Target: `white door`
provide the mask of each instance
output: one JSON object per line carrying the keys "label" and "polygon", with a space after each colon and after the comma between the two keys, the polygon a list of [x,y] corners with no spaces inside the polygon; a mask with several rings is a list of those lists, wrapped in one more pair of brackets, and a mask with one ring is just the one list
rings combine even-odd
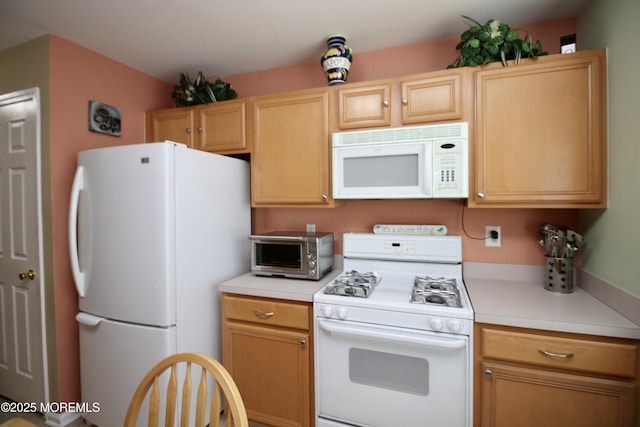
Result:
{"label": "white door", "polygon": [[[88,403],[83,412],[83,417],[91,424],[102,427],[122,427],[127,409],[136,388],[147,372],[162,359],[176,352],[176,327],[163,328],[117,322],[83,313],[76,317],[79,323],[82,402]],[[148,411],[143,410],[139,419],[147,420]]]}
{"label": "white door", "polygon": [[138,144],[97,149],[80,152],[71,195],[69,237],[73,273],[80,298],[79,303],[80,311],[114,320],[148,325],[169,326],[176,324],[175,287],[175,186],[173,170],[175,144]]}
{"label": "white door", "polygon": [[0,394],[17,401],[30,402],[45,402],[44,338],[43,333],[43,297],[41,215],[39,107],[39,93],[37,88],[0,96]]}

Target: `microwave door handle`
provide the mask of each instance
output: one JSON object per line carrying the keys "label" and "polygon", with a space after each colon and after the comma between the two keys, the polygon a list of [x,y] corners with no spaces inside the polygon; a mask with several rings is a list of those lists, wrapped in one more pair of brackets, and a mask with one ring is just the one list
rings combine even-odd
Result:
{"label": "microwave door handle", "polygon": [[366,328],[361,328],[354,326],[347,326],[332,324],[323,321],[319,321],[319,328],[330,334],[363,337],[387,341],[392,341],[400,343],[408,343],[425,346],[453,349],[463,348],[466,344],[466,339],[440,339],[436,337],[423,336],[412,334],[407,334],[399,332],[391,332],[384,330],[375,329],[371,327]]}
{"label": "microwave door handle", "polygon": [[295,236],[267,236],[253,235],[249,237],[252,240],[271,240],[290,241],[298,241],[305,240],[301,237]]}

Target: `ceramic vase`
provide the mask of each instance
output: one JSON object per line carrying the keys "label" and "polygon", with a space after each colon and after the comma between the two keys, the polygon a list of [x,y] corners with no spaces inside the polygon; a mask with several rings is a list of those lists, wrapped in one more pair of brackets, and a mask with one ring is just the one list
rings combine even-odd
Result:
{"label": "ceramic vase", "polygon": [[321,64],[327,77],[329,85],[337,85],[346,83],[347,77],[352,60],[352,49],[344,44],[346,40],[344,36],[339,34],[334,34],[327,37],[327,49],[321,57]]}

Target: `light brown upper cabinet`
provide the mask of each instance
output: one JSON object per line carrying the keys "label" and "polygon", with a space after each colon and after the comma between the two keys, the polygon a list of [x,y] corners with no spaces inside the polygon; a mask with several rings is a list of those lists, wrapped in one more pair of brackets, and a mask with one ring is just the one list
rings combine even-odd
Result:
{"label": "light brown upper cabinet", "polygon": [[341,87],[337,90],[338,114],[338,128],[342,130],[383,126],[391,126],[391,91],[392,84],[389,82],[379,82],[381,83],[352,85]]}
{"label": "light brown upper cabinet", "polygon": [[146,138],[147,142],[169,140],[183,143],[195,149],[223,154],[235,154],[246,153],[250,151],[249,139],[247,135],[247,102],[244,98],[240,100],[230,100],[191,107],[181,107],[156,111],[147,114],[147,125]]}
{"label": "light brown upper cabinet", "polygon": [[329,104],[333,93],[327,88],[322,88],[255,97],[252,106],[253,128],[253,148],[251,160],[252,180],[252,206],[257,207],[280,206],[308,207],[333,207],[334,202],[331,196],[330,161],[330,131]]}
{"label": "light brown upper cabinet", "polygon": [[195,116],[193,107],[181,107],[159,110],[146,113],[146,127],[145,138],[146,142],[159,142],[167,140],[185,144],[190,147],[194,147],[194,130]]}
{"label": "light brown upper cabinet", "polygon": [[475,74],[475,141],[471,144],[472,150],[471,190],[468,202],[470,207],[605,208],[607,203],[606,50],[595,50],[562,55],[553,55],[522,61],[520,65],[505,67],[498,63],[480,67]]}
{"label": "light brown upper cabinet", "polygon": [[223,154],[246,153],[250,151],[250,147],[249,140],[247,136],[247,103],[245,99],[239,100],[228,100],[196,107],[196,114],[199,125],[197,129],[199,137],[196,140],[195,148],[206,151]]}
{"label": "light brown upper cabinet", "polygon": [[443,121],[462,120],[464,116],[464,99],[465,77],[469,71],[468,69],[454,69],[430,73],[421,77],[417,76],[413,78],[401,81],[402,125]]}
{"label": "light brown upper cabinet", "polygon": [[337,129],[341,130],[387,126],[398,126],[443,121],[463,120],[466,116],[463,102],[465,89],[467,82],[465,77],[470,71],[466,69],[454,69],[427,73],[396,79],[346,85],[337,89]]}

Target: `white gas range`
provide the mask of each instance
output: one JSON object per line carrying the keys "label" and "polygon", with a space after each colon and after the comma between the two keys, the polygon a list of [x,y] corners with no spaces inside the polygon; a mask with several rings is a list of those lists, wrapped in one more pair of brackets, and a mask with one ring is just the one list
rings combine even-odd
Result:
{"label": "white gas range", "polygon": [[356,233],[345,233],[343,241],[344,273],[314,295],[317,426],[358,426],[377,427],[408,426],[433,425],[469,427],[472,423],[472,368],[473,310],[462,279],[462,243],[460,236],[392,235]]}

